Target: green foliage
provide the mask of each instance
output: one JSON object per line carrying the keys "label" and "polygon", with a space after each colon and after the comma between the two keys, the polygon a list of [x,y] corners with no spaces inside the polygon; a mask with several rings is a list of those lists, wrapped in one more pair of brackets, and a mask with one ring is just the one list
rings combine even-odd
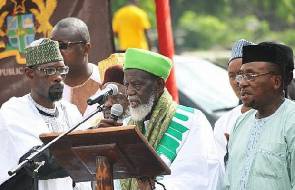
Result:
{"label": "green foliage", "polygon": [[295,29],[290,29],[280,32],[271,32],[267,37],[269,38],[265,40],[271,41],[275,41],[279,42],[284,43],[295,48]]}
{"label": "green foliage", "polygon": [[[227,0],[220,4],[228,8],[219,7],[221,11],[214,11],[214,9],[210,9],[203,4],[195,1],[188,10],[178,10],[182,14],[178,14],[179,18],[174,17],[174,30],[176,35],[175,40],[176,48],[177,50],[194,49],[206,49],[220,47],[230,49],[232,44],[237,40],[243,38],[256,42],[265,41],[280,41],[285,43],[294,47],[295,36],[293,27],[295,26],[295,0],[284,0],[280,1],[274,0],[238,0]],[[197,5],[204,9],[201,11],[196,8]],[[181,8],[185,6],[184,2],[182,2]],[[186,3],[188,4],[193,2],[188,0]],[[174,0],[179,2],[182,0]]]}
{"label": "green foliage", "polygon": [[213,16],[207,15],[206,16],[202,15],[198,15],[195,13],[191,11],[186,11],[186,13],[181,17],[180,22],[180,27],[184,30],[186,31],[186,35],[184,37],[184,42],[187,47],[191,48],[195,47],[205,49],[210,47],[214,45],[216,42],[220,42],[225,37],[226,25],[226,24],[222,22],[217,18]]}
{"label": "green foliage", "polygon": [[[240,38],[244,38],[255,42],[266,41],[280,41],[295,47],[295,29],[293,29],[295,25],[295,0],[217,0],[170,0],[171,13],[172,17],[172,24],[174,31],[174,35],[175,45],[177,50],[194,49],[198,49],[223,48],[230,49],[233,43]],[[139,0],[140,6],[147,12],[152,24],[152,31],[155,31],[156,25],[155,0]],[[112,10],[113,12],[125,4],[128,0],[112,0]]]}
{"label": "green foliage", "polygon": [[238,18],[228,19],[225,21],[228,25],[228,34],[230,34],[229,41],[233,42],[237,40],[237,39],[244,38],[253,41],[257,41],[264,38],[265,35],[270,32],[268,22],[259,20],[258,18],[252,15],[242,18]]}
{"label": "green foliage", "polygon": [[281,1],[275,0],[263,0],[265,1],[257,0],[251,0],[253,1],[249,1],[249,3],[252,7],[254,12],[251,14],[256,13],[259,15],[259,19],[264,19],[269,21],[272,28],[276,30],[280,29],[282,27],[286,27],[290,26],[295,23],[294,22],[295,10],[295,1],[293,0],[279,0]]}
{"label": "green foliage", "polygon": [[184,46],[188,48],[192,48],[207,49],[213,47],[223,47],[230,48],[231,44],[238,39],[243,38],[255,41],[262,39],[270,32],[268,24],[266,21],[260,21],[254,16],[249,16],[242,18],[237,18],[221,20],[216,17],[209,15],[198,15],[191,11],[186,11],[183,15],[180,20],[180,27],[185,35],[181,36],[185,39],[182,40],[183,44],[176,44]]}
{"label": "green foliage", "polygon": [[271,28],[275,30],[279,30],[283,27],[284,28],[292,26],[294,24],[295,8],[295,0],[238,0],[240,1],[234,0],[228,0],[228,4],[225,6],[229,7],[231,14],[230,16],[237,16],[242,18],[243,17],[247,15],[257,15],[258,19],[261,20],[265,20],[269,22]]}
{"label": "green foliage", "polygon": [[293,47],[295,47],[295,31],[294,29],[291,29],[284,31],[280,33],[281,37],[280,38],[283,42]]}

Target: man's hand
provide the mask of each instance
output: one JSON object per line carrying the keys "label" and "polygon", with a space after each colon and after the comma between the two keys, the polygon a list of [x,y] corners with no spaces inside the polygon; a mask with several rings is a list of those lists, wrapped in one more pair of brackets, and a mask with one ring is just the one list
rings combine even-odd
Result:
{"label": "man's hand", "polygon": [[155,188],[155,184],[154,180],[151,179],[153,178],[147,178],[143,177],[145,178],[138,178],[137,181],[139,190],[153,190]]}
{"label": "man's hand", "polygon": [[106,127],[121,126],[123,125],[123,123],[119,123],[115,121],[112,119],[103,119],[98,123],[97,128]]}

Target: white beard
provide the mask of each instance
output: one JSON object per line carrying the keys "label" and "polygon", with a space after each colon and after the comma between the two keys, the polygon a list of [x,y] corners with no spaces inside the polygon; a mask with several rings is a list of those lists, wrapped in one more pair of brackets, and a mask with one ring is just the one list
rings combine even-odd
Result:
{"label": "white beard", "polygon": [[155,96],[156,95],[152,94],[147,104],[142,104],[136,107],[137,108],[132,108],[130,105],[129,107],[131,119],[135,121],[142,121],[151,111],[154,103],[155,97]]}

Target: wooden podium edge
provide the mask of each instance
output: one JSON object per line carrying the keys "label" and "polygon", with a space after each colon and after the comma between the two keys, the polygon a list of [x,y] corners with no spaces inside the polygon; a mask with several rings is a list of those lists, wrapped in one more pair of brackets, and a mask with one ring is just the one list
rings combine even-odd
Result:
{"label": "wooden podium edge", "polygon": [[[165,174],[162,175],[169,175],[171,174],[171,170],[170,169],[166,164],[160,157],[157,153],[155,149],[150,145],[145,137],[139,130],[135,125],[130,125],[128,126],[118,126],[102,128],[90,129],[80,130],[76,130],[68,134],[67,136],[74,136],[84,134],[94,134],[98,132],[103,133],[105,133],[112,132],[115,127],[118,133],[118,131],[134,130],[142,141],[147,145],[146,147],[152,152],[156,155],[158,155],[156,158],[157,161],[161,162],[161,164],[164,168],[165,170]],[[44,133],[39,135],[40,138],[45,137],[50,139],[50,138],[54,139],[54,138],[63,133]],[[118,147],[123,155],[126,153],[119,148],[121,147]]]}

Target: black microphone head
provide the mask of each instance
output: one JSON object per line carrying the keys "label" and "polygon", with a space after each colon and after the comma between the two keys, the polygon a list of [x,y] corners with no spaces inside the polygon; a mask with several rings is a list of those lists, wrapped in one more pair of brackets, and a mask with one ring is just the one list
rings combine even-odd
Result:
{"label": "black microphone head", "polygon": [[102,104],[106,101],[106,97],[109,95],[117,95],[118,93],[118,86],[114,84],[108,84],[105,88],[98,92],[94,95],[88,98],[87,103],[88,105],[92,105],[96,103]]}
{"label": "black microphone head", "polygon": [[89,105],[93,105],[95,103],[93,99],[90,98],[92,97],[88,98],[87,103]]}
{"label": "black microphone head", "polygon": [[123,114],[123,106],[119,104],[113,104],[111,108],[111,114],[110,118],[116,121],[117,121],[119,117]]}

